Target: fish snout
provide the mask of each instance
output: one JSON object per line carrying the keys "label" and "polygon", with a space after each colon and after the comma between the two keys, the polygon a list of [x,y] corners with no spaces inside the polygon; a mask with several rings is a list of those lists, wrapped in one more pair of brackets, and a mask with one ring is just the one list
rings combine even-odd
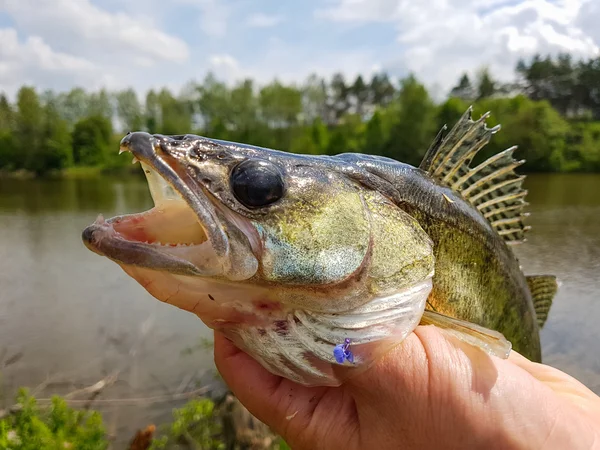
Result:
{"label": "fish snout", "polygon": [[140,132],[130,132],[121,140],[119,153],[130,152],[139,160],[146,160],[155,155],[155,144],[156,140],[154,136],[146,132]]}

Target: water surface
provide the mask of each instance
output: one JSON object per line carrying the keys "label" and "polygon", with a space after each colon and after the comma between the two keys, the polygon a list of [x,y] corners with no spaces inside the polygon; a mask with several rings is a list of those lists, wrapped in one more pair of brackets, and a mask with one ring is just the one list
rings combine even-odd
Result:
{"label": "water surface", "polygon": [[[52,381],[44,392],[64,392],[84,386],[120,369],[120,381],[99,398],[122,398],[167,395],[191,389],[194,385],[211,379],[214,369],[211,351],[198,351],[190,355],[181,354],[185,348],[197,345],[201,337],[211,337],[210,331],[193,315],[154,300],[115,264],[88,251],[81,242],[81,231],[101,213],[108,216],[145,210],[152,206],[145,180],[136,178],[119,179],[104,178],[89,180],[0,180],[0,366],[5,404],[18,386],[36,387],[45,380]],[[600,334],[600,175],[530,175],[528,179],[532,231],[528,242],[516,249],[526,274],[558,274],[562,284],[542,333],[544,361],[569,373],[600,394],[600,354],[597,350]],[[175,402],[161,402],[153,404],[104,406],[110,431],[121,439],[129,437],[135,428],[167,419]],[[2,370],[2,361],[13,362]]]}

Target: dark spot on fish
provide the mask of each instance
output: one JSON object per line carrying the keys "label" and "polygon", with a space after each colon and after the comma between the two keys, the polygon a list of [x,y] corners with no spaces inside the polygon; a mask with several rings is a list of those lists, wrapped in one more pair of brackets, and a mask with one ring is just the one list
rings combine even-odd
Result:
{"label": "dark spot on fish", "polygon": [[145,170],[145,173],[150,174],[150,170]]}
{"label": "dark spot on fish", "polygon": [[255,307],[260,310],[265,311],[276,311],[281,309],[281,305],[275,302],[263,301],[256,301],[258,302],[254,302]]}
{"label": "dark spot on fish", "polygon": [[275,330],[277,333],[282,334],[287,334],[288,330],[288,325],[287,321],[283,320],[278,320],[274,322]]}
{"label": "dark spot on fish", "polygon": [[209,299],[213,301],[215,301],[215,298],[210,294],[208,294]]}
{"label": "dark spot on fish", "polygon": [[266,330],[261,328],[260,328],[257,330],[260,336],[265,336],[266,334]]}

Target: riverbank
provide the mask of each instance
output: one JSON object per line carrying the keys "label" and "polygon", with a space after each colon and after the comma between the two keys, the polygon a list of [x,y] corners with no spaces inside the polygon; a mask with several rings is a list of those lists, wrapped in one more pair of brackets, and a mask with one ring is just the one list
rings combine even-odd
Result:
{"label": "riverbank", "polygon": [[25,170],[10,171],[0,170],[0,179],[16,179],[20,180],[33,179],[90,179],[103,176],[118,175],[127,175],[136,176],[142,174],[138,166],[124,167],[90,166],[75,166],[60,170],[51,171],[41,176],[36,175],[34,172]]}

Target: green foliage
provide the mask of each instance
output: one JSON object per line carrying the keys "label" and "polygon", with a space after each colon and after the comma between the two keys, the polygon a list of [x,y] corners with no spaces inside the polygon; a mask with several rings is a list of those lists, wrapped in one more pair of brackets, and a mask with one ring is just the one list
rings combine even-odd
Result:
{"label": "green foliage", "polygon": [[143,118],[141,105],[134,90],[132,89],[127,89],[116,94],[117,110],[117,114],[123,125],[123,128],[129,131],[137,131],[143,129]]}
{"label": "green foliage", "polygon": [[173,422],[168,426],[167,431],[161,438],[154,440],[150,448],[152,450],[179,448],[177,444],[184,443],[193,448],[210,449],[224,449],[225,445],[221,438],[222,429],[219,419],[215,416],[214,403],[208,399],[195,399],[190,401],[181,408],[173,410]]}
{"label": "green foliage", "polygon": [[419,164],[436,132],[435,114],[436,109],[425,88],[412,74],[401,81],[401,88],[394,108],[393,123],[390,136],[383,148],[383,155],[414,165]]}
{"label": "green foliage", "polygon": [[42,409],[38,407],[36,400],[28,394],[27,390],[21,389],[17,397],[17,404],[21,406],[19,410],[0,421],[0,448],[10,450],[64,449],[69,448],[87,450],[100,450],[108,448],[108,443],[103,425],[101,416],[96,412],[77,411],[67,406],[66,402],[58,397],[54,397],[50,406]]}
{"label": "green foliage", "polygon": [[600,58],[576,62],[567,54],[555,58],[535,56],[530,62],[521,61],[516,67],[515,80],[501,83],[486,67],[473,74],[464,73],[445,101],[435,104],[424,86],[412,75],[398,81],[392,80],[384,73],[374,74],[369,81],[361,76],[348,80],[340,72],[327,79],[312,74],[300,87],[275,81],[259,87],[249,78],[231,86],[208,74],[201,83],[190,82],[177,94],[167,89],[149,91],[141,103],[133,89],[112,93],[102,90],[90,93],[78,87],[60,95],[47,90],[38,96],[34,88],[23,86],[13,105],[0,93],[0,171],[24,170],[40,175],[50,172],[87,166],[101,167],[103,171],[129,171],[130,158],[118,155],[118,144],[125,132],[135,130],[166,134],[194,133],[218,139],[241,142],[305,154],[333,154],[355,152],[382,155],[417,166],[434,137],[444,124],[452,126],[472,103],[477,114],[490,110],[493,114],[489,123],[502,123],[503,129],[478,156],[484,157],[514,145],[520,146],[517,155],[525,159],[524,171],[599,171],[598,126],[600,118]]}
{"label": "green foliage", "polygon": [[112,136],[112,125],[109,119],[102,116],[90,116],[76,123],[72,134],[73,144],[73,158],[75,163],[79,165],[95,165],[105,163],[105,158]]}
{"label": "green foliage", "polygon": [[477,99],[483,99],[491,97],[496,93],[498,89],[497,84],[492,78],[487,68],[485,68],[480,71],[478,75],[477,90]]}
{"label": "green foliage", "polygon": [[191,110],[187,102],[175,98],[169,90],[163,89],[158,95],[158,103],[160,110],[160,124],[157,128],[159,133],[164,134],[186,134],[191,128]]}
{"label": "green foliage", "polygon": [[[48,406],[40,407],[35,398],[30,395],[26,389],[21,389],[17,395],[14,411],[0,419],[0,449],[13,450],[62,450],[66,449],[89,450],[103,450],[109,448],[110,442],[104,427],[102,417],[98,412],[79,410],[69,407],[64,399],[55,395]],[[163,426],[159,438],[154,438],[149,448],[153,450],[195,448],[209,450],[226,449],[226,441],[223,431],[221,412],[217,411],[214,401],[205,398],[191,400],[180,408],[173,410],[173,421]],[[273,450],[288,450],[288,446],[281,438],[277,438],[270,447]]]}
{"label": "green foliage", "polygon": [[519,96],[511,99],[495,99],[482,102],[476,105],[476,112],[492,111],[491,123],[502,123],[503,131],[497,134],[487,147],[481,152],[480,159],[515,145],[519,147],[516,156],[520,159],[526,159],[525,168],[530,171],[566,171],[575,170],[565,152],[565,144],[569,125],[548,102],[535,102],[523,96]]}
{"label": "green foliage", "polygon": [[42,132],[43,122],[43,109],[38,96],[34,88],[25,86],[18,91],[17,98],[17,105],[15,129],[15,135],[14,133],[16,151],[15,158],[15,166],[18,168],[30,169],[35,168],[36,158],[38,158],[43,150],[42,144],[43,142]]}

